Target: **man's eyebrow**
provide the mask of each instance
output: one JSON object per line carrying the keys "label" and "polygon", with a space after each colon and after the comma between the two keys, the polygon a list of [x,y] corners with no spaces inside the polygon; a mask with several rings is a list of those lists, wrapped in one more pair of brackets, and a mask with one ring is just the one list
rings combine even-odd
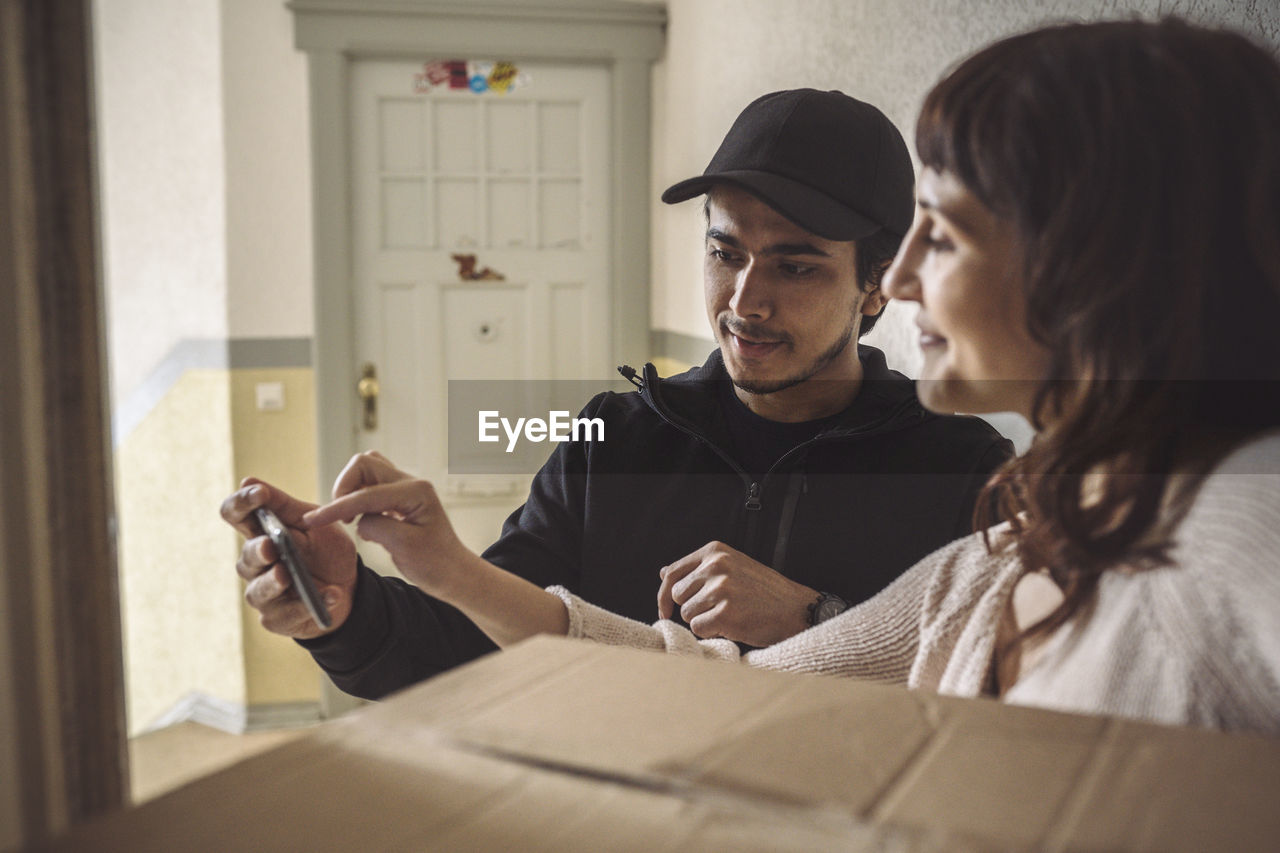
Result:
{"label": "man's eyebrow", "polygon": [[741,248],[741,242],[734,237],[714,227],[707,227],[706,237],[726,244],[735,248]]}
{"label": "man's eyebrow", "polygon": [[[809,255],[823,257],[832,257],[828,253],[810,243],[800,242],[798,243],[779,243],[768,246],[761,252],[762,255],[773,256]],[[714,227],[709,227],[706,233],[706,237],[728,245],[735,248],[741,248],[741,244],[738,239]]]}

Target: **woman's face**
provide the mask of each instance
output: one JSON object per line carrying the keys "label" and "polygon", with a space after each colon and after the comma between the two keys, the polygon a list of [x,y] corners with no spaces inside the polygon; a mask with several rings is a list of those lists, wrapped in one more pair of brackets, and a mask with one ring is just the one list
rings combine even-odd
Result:
{"label": "woman's face", "polygon": [[952,174],[925,169],[918,182],[915,221],[881,286],[890,298],[919,303],[916,320],[924,363],[917,385],[919,397],[927,408],[939,413],[1016,411],[1029,418],[1036,388],[1047,375],[1048,350],[1032,340],[1025,322],[1026,307],[1013,230],[978,201]]}

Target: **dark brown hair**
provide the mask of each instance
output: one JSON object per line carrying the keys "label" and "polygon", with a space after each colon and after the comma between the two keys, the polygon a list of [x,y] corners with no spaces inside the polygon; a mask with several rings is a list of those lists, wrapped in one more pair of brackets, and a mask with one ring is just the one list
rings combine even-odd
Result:
{"label": "dark brown hair", "polygon": [[924,167],[952,174],[1015,232],[1030,332],[1050,352],[1050,373],[1035,396],[1034,419],[1039,434],[1029,451],[996,474],[979,504],[977,523],[983,529],[997,517],[1011,520],[1020,558],[1029,569],[1048,568],[1066,596],[1062,605],[1023,637],[1056,629],[1091,599],[1101,573],[1122,563],[1133,569],[1168,563],[1169,534],[1192,491],[1174,487],[1173,471],[1201,475],[1236,442],[1280,422],[1276,381],[1280,376],[1280,67],[1274,57],[1242,36],[1167,19],[1157,23],[1131,21],[1060,25],[1004,39],[962,62],[927,95],[917,126],[917,148]]}
{"label": "dark brown hair", "polygon": [[[880,287],[884,274],[900,247],[902,238],[884,227],[872,234],[856,241],[855,274],[860,287],[868,294],[873,293]],[[859,338],[873,329],[883,314],[883,306],[880,311],[873,315],[863,315],[859,327]]]}

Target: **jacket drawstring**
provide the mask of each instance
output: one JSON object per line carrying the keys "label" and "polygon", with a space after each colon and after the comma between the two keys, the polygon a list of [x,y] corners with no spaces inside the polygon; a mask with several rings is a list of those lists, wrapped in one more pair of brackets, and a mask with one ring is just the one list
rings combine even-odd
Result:
{"label": "jacket drawstring", "polygon": [[636,387],[640,389],[644,389],[644,384],[641,380],[637,378],[637,370],[628,365],[617,366],[617,371],[628,381]]}

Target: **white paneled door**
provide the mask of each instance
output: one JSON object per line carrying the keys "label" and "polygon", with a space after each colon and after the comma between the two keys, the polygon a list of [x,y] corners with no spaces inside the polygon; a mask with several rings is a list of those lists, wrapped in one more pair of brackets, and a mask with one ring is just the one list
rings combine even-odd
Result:
{"label": "white paneled door", "polygon": [[505,93],[440,87],[421,93],[422,62],[361,61],[354,64],[351,82],[353,229],[357,369],[370,365],[377,379],[376,422],[361,426],[360,446],[379,449],[406,470],[431,478],[463,513],[485,507],[484,519],[472,518],[477,546],[496,538],[500,516],[523,499],[529,477],[448,474],[446,412],[448,380],[577,379],[607,380],[610,376],[609,72],[603,66],[519,64],[521,85]]}

